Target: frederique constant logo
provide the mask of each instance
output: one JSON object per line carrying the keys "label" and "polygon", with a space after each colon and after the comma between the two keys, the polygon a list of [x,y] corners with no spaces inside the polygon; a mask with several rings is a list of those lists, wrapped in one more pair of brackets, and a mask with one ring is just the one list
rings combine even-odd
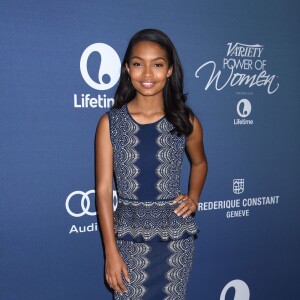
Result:
{"label": "frederique constant logo", "polygon": [[[88,46],[83,52],[80,59],[80,71],[83,79],[88,86],[98,91],[105,91],[110,89],[114,87],[118,81],[120,76],[121,62],[119,57],[116,51],[110,46],[104,43],[95,43]],[[113,98],[109,97],[105,94],[98,94],[93,97],[89,94],[82,93],[82,95],[74,94],[74,107],[77,108],[98,108],[98,107],[102,108],[111,107],[114,102]],[[89,66],[88,62],[91,55],[99,55],[100,59],[99,62],[99,66],[95,66],[98,69],[97,76],[91,76],[91,72],[89,72]]]}
{"label": "frederique constant logo", "polygon": [[235,178],[232,182],[232,191],[236,196],[222,200],[206,201],[200,201],[198,207],[198,211],[211,211],[224,210],[225,212],[226,218],[231,219],[233,218],[248,217],[250,216],[250,209],[254,208],[263,207],[267,207],[271,206],[278,205],[280,196],[278,195],[253,195],[251,196],[247,191],[244,195],[245,189],[245,178]]}
{"label": "frederique constant logo", "polygon": [[233,179],[233,193],[238,194],[240,194],[244,192],[244,179]]}

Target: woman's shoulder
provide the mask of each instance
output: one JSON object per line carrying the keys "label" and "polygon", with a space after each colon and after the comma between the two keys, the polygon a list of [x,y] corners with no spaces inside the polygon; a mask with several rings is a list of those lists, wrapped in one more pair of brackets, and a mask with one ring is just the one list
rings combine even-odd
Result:
{"label": "woman's shoulder", "polygon": [[192,113],[194,114],[190,114],[189,117],[189,119],[192,125],[195,126],[195,125],[197,126],[201,126],[201,124],[200,119],[195,115],[197,114]]}
{"label": "woman's shoulder", "polygon": [[109,117],[108,112],[107,112],[103,114],[100,118],[97,125],[97,132],[104,130],[109,127]]}
{"label": "woman's shoulder", "polygon": [[201,123],[199,119],[196,115],[192,115],[194,116],[190,119],[192,126],[193,124],[193,129],[191,133],[187,136],[187,142],[191,140],[198,139],[202,139],[203,135],[203,128]]}

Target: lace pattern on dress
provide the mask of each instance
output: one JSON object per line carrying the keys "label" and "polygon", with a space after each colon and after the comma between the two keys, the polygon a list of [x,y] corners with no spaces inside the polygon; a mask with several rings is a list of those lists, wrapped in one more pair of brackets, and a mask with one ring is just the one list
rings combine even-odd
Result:
{"label": "lace pattern on dress", "polygon": [[170,130],[174,128],[172,124],[165,119],[162,119],[156,126],[159,135],[156,141],[160,148],[157,154],[157,158],[160,163],[156,170],[156,174],[160,177],[156,184],[156,189],[160,192],[156,199],[158,200],[171,198],[180,194],[180,175],[183,156],[185,144],[185,136],[183,135],[179,137],[174,133],[170,133]]}

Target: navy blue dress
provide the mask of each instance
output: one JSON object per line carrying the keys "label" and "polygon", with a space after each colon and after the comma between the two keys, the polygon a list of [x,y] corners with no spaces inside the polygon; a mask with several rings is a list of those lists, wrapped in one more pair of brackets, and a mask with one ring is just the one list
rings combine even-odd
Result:
{"label": "navy blue dress", "polygon": [[179,137],[174,133],[169,132],[175,127],[164,117],[154,123],[146,124],[139,124],[131,117],[126,104],[119,109],[112,109],[108,112],[110,127],[110,134],[113,150],[114,173],[118,197],[118,205],[114,215],[114,226],[118,248],[130,274],[130,284],[123,277],[123,280],[129,292],[121,296],[115,292],[114,299],[119,300],[160,300],[164,299],[173,300],[181,300],[185,299],[187,284],[192,265],[194,250],[194,235],[199,231],[192,215],[185,218],[178,216],[173,212],[179,203],[173,204],[173,200],[180,194],[180,175],[185,145],[185,135]]}

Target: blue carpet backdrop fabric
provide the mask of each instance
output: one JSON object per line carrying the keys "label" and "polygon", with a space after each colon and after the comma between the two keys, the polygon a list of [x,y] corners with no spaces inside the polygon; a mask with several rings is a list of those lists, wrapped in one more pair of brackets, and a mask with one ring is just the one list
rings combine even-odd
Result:
{"label": "blue carpet backdrop fabric", "polygon": [[[222,300],[300,300],[299,279],[300,228],[299,213],[300,206],[298,117],[300,113],[299,98],[299,20],[300,4],[297,0],[235,1],[188,1],[170,0],[151,2],[142,0],[122,1],[79,0],[20,1],[1,1],[0,20],[0,65],[1,104],[0,121],[1,146],[0,259],[0,300],[109,300],[114,296],[104,283],[104,265],[102,245],[95,209],[94,143],[96,126],[100,116],[109,110],[114,101],[114,93],[119,79],[120,63],[130,37],[139,30],[145,28],[157,28],[167,33],[175,44],[183,65],[188,102],[202,123],[209,170],[195,220],[200,231],[193,244],[194,260],[187,289],[187,299]],[[181,177],[181,190],[186,193],[189,173],[188,159],[184,156]],[[113,202],[115,210],[119,200],[114,192]]]}

